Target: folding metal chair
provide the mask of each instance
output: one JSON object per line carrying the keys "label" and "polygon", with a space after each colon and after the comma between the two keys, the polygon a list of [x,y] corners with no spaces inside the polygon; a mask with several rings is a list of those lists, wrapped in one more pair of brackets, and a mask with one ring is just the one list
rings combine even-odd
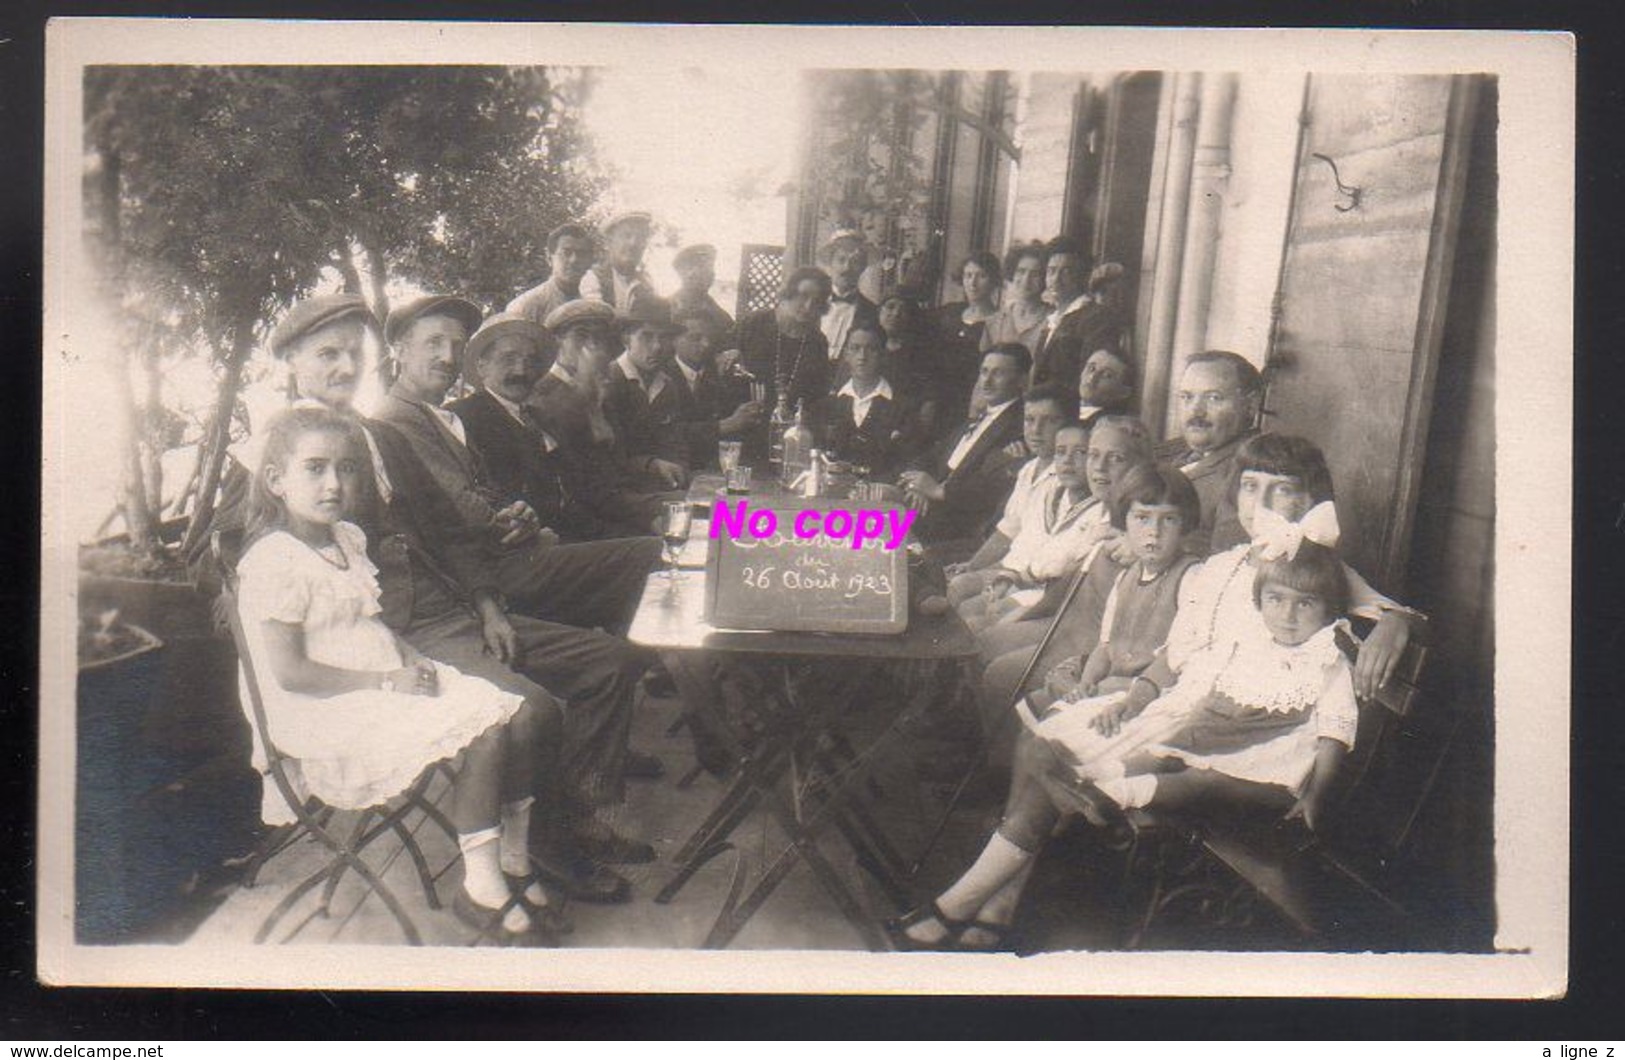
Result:
{"label": "folding metal chair", "polygon": [[[255,943],[264,943],[287,914],[313,889],[323,886],[316,914],[327,918],[340,879],[353,870],[366,886],[356,908],[374,892],[381,898],[410,945],[422,945],[422,937],[414,921],[381,875],[403,850],[412,862],[430,909],[441,908],[434,884],[460,858],[460,854],[434,873],[406,820],[415,812],[444,830],[456,850],[456,828],[428,795],[436,777],[454,778],[451,765],[443,762],[427,769],[406,792],[386,805],[359,811],[352,827],[342,835],[337,822],[348,813],[324,804],[317,796],[301,796],[287,769],[293,759],[279,751],[272,738],[254,660],[248,648],[237,601],[234,566],[221,561],[224,578],[223,599],[242,670],[255,732],[266,759],[266,772],[297,820],[276,828],[266,836],[245,868],[244,887],[253,887],[263,866],[308,835],[330,851],[330,859],[282,898],[256,932]],[[360,854],[390,832],[401,841],[379,870],[367,865]],[[221,558],[218,534],[213,543],[217,560]],[[283,941],[296,936],[302,924]]]}

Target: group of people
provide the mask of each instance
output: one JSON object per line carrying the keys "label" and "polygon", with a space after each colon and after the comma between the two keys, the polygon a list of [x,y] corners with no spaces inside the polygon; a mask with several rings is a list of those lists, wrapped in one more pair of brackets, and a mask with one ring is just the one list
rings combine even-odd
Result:
{"label": "group of people", "polygon": [[[279,750],[297,762],[297,785],[335,807],[367,807],[404,790],[427,764],[459,755],[452,814],[464,857],[456,914],[503,941],[553,941],[569,927],[554,898],[625,902],[632,885],[614,866],[654,859],[649,843],[621,831],[614,811],[629,779],[658,779],[663,764],[628,745],[638,681],[669,679],[656,657],[624,639],[647,574],[659,564],[661,511],[730,439],[765,461],[771,409],[797,407],[823,447],[920,512],[914,527],[929,560],[919,611],[957,609],[982,646],[979,696],[991,752],[1015,763],[1005,818],[975,865],[941,897],[890,926],[900,947],[999,947],[1034,857],[1061,812],[1038,775],[1067,770],[1097,817],[1115,808],[1225,798],[1294,810],[1311,824],[1352,728],[1353,701],[1386,679],[1419,616],[1384,598],[1335,558],[1330,476],[1321,452],[1304,439],[1257,431],[1263,383],[1248,360],[1219,350],[1191,356],[1177,382],[1182,436],[1158,448],[1136,407],[1121,270],[1067,238],[968,257],[955,276],[965,297],[931,310],[907,287],[871,301],[859,288],[867,250],[856,232],[836,231],[815,266],[789,271],[775,307],[734,321],[713,299],[715,248],[687,246],[676,257],[677,293],[660,298],[643,264],[652,219],[633,211],[598,229],[567,223],[549,234],[550,276],[494,314],[455,294],[431,294],[395,307],[380,322],[358,294],[317,295],[291,307],[268,340],[289,381],[289,407],[233,451],[213,519],[233,572],[195,555],[200,586],[232,581]],[[384,339],[387,396],[368,417],[353,408],[369,332]],[[1334,642],[1345,612],[1376,622],[1351,668]],[[1023,682],[1050,628],[1073,658]],[[265,820],[290,819],[274,786],[266,785]],[[672,664],[684,696],[707,691]]]}

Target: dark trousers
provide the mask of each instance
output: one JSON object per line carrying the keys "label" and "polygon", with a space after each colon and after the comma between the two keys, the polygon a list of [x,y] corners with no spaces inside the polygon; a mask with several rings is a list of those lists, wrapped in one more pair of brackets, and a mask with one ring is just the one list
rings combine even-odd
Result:
{"label": "dark trousers", "polygon": [[601,632],[510,614],[520,651],[511,668],[486,651],[479,617],[432,578],[419,578],[414,588],[412,618],[400,635],[427,656],[488,680],[504,690],[523,695],[544,705],[562,700],[562,732],[556,766],[549,770],[565,803],[578,808],[616,803],[624,796],[624,772],[636,681],[647,667],[651,657],[622,640]]}
{"label": "dark trousers", "polygon": [[662,549],[660,540],[652,537],[628,537],[590,542],[529,547],[506,552],[498,564],[500,584],[512,610],[540,620],[591,629],[599,628],[618,636],[625,633],[636,610],[647,575],[659,565]]}

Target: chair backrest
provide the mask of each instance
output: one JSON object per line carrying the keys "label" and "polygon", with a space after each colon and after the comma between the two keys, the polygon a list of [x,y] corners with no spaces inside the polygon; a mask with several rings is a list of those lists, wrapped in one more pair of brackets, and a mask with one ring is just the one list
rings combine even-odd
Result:
{"label": "chair backrest", "polygon": [[211,536],[211,550],[222,574],[221,596],[243,676],[242,686],[248,698],[255,735],[266,759],[266,769],[287,805],[302,819],[306,811],[306,799],[300,795],[288,774],[287,763],[290,759],[279,751],[271,737],[268,718],[252,651],[243,625],[237,596],[238,582],[235,564],[227,562],[220,534],[217,530]]}
{"label": "chair backrest", "polygon": [[1430,648],[1413,640],[1406,648],[1392,677],[1374,696],[1360,702],[1360,721],[1355,746],[1341,775],[1335,815],[1325,831],[1326,842],[1358,861],[1370,862],[1373,868],[1385,867],[1401,855],[1416,820],[1432,792],[1455,735],[1455,720],[1449,712],[1424,709],[1424,677]]}

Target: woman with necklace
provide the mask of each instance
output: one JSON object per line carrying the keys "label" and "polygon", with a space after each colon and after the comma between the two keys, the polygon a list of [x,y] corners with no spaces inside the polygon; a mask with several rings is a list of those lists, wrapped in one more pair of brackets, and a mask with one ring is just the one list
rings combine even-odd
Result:
{"label": "woman with necklace", "polygon": [[[753,378],[766,387],[763,406],[772,410],[783,396],[792,414],[800,403],[810,407],[830,394],[834,368],[830,360],[828,343],[817,324],[828,308],[831,289],[830,279],[821,269],[805,266],[791,272],[780,292],[778,306],[746,316],[739,325],[739,362]],[[755,465],[767,458],[768,440],[764,432],[745,442],[745,462]]]}

